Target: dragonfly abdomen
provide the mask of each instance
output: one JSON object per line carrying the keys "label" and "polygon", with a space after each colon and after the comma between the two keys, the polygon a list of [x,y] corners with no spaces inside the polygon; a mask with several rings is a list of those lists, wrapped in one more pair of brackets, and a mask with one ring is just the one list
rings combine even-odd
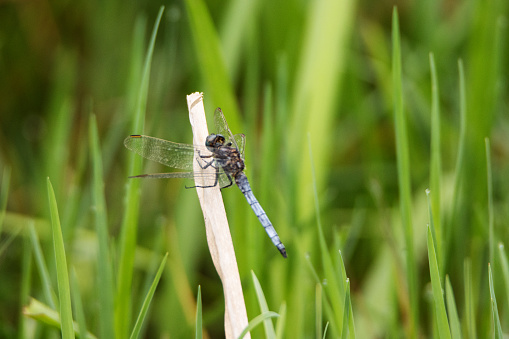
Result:
{"label": "dragonfly abdomen", "polygon": [[264,228],[267,234],[273,243],[278,249],[285,259],[287,255],[285,247],[281,241],[276,231],[265,212],[257,200],[252,191],[249,183],[244,173],[241,172],[236,175],[235,180],[237,185],[246,198],[246,199]]}

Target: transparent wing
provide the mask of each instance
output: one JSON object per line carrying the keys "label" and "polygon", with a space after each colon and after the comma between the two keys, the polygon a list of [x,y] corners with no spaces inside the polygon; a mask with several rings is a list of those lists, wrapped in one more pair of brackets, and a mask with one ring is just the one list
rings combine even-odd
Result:
{"label": "transparent wing", "polygon": [[[183,172],[156,173],[150,174],[144,174],[133,176],[128,177],[131,178],[139,178],[162,179],[184,178],[189,179],[197,179],[202,178],[201,183],[196,183],[199,185],[212,186],[219,185],[220,189],[226,186],[231,186],[233,183],[224,172],[221,168],[218,173],[205,173]],[[200,180],[197,181],[200,182]]]}
{"label": "transparent wing", "polygon": [[246,141],[245,136],[244,134],[236,134],[232,137],[235,142],[240,153],[242,160],[245,160],[244,154],[245,150],[245,145]]}
{"label": "transparent wing", "polygon": [[216,129],[216,133],[223,135],[227,140],[228,143],[230,140],[239,151],[243,160],[244,160],[245,140],[245,134],[239,134],[233,135],[223,114],[222,110],[218,106],[214,113],[214,120]]}
{"label": "transparent wing", "polygon": [[142,135],[131,135],[124,140],[125,147],[147,159],[158,162],[167,166],[187,170],[192,170],[194,159],[198,156],[198,152],[203,155],[208,154],[209,153],[204,146],[199,146],[186,144],[176,143],[161,139]]}
{"label": "transparent wing", "polygon": [[223,135],[226,139],[235,140],[228,126],[227,122],[221,109],[217,107],[214,113],[214,120],[216,129],[216,133]]}

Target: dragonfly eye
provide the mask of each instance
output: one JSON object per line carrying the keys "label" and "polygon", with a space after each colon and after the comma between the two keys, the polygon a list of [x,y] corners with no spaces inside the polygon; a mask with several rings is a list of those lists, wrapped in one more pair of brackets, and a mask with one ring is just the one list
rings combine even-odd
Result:
{"label": "dragonfly eye", "polygon": [[219,134],[212,134],[208,136],[207,136],[205,144],[206,147],[218,147],[224,145],[225,141],[225,137]]}
{"label": "dragonfly eye", "polygon": [[215,142],[222,145],[225,143],[225,137],[219,134],[218,135],[217,133]]}

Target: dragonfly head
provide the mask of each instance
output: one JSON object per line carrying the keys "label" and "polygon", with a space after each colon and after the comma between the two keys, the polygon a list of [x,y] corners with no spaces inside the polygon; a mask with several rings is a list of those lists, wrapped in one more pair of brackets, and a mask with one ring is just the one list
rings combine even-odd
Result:
{"label": "dragonfly head", "polygon": [[219,134],[212,134],[208,136],[207,136],[206,140],[205,145],[209,150],[217,148],[223,146],[225,142],[225,138],[223,135]]}

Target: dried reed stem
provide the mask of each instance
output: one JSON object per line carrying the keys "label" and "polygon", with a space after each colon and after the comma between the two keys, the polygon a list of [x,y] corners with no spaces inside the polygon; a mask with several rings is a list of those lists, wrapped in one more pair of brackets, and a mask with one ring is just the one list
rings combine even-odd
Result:
{"label": "dried reed stem", "polygon": [[[225,338],[237,338],[248,324],[247,314],[233,245],[223,202],[219,187],[205,189],[201,188],[196,189],[203,213],[205,224],[208,246],[216,269],[222,282],[225,301]],[[205,140],[209,133],[207,128],[202,93],[195,92],[187,96],[189,115],[193,133],[193,144],[198,145],[205,145]],[[204,171],[195,160],[194,165],[195,174],[210,171],[214,173],[212,166]],[[197,180],[195,185],[204,185]],[[250,338],[249,332],[244,338]]]}

